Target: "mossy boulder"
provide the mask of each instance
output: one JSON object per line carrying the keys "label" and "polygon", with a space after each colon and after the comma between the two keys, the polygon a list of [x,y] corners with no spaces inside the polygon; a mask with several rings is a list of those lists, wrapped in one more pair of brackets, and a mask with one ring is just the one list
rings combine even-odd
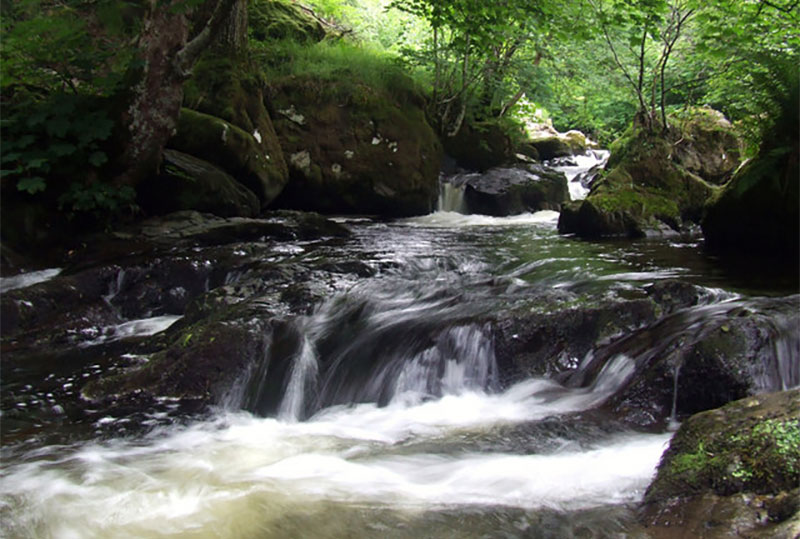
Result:
{"label": "mossy boulder", "polygon": [[584,134],[576,130],[571,130],[566,133],[560,133],[549,124],[532,124],[527,127],[528,138],[520,152],[526,155],[531,151],[525,148],[533,148],[540,159],[546,161],[558,158],[581,154],[587,150],[589,142]]}
{"label": "mossy boulder", "polygon": [[265,84],[261,70],[249,58],[226,51],[213,48],[201,57],[185,87],[184,103],[176,134],[169,143],[169,147],[210,161],[235,177],[257,195],[263,206],[268,205],[282,190],[288,179],[288,170],[263,91]]}
{"label": "mossy boulder", "polygon": [[290,167],[290,181],[277,203],[278,207],[332,213],[402,216],[428,213],[433,209],[438,193],[438,177],[442,155],[442,148],[435,133],[426,120],[423,98],[413,90],[381,88],[356,80],[352,74],[344,73],[340,79],[330,80],[308,76],[291,76],[274,83],[274,101],[278,112],[275,126]]}
{"label": "mossy boulder", "polygon": [[630,130],[624,138],[613,145],[605,176],[594,183],[587,199],[569,204],[563,208],[558,227],[561,233],[573,233],[586,238],[613,236],[642,237],[651,234],[682,231],[687,223],[697,223],[701,218],[705,202],[713,192],[712,186],[671,159],[673,143],[669,134],[656,133],[640,128]]}
{"label": "mossy boulder", "polygon": [[656,477],[646,492],[641,519],[656,536],[685,536],[728,537],[733,535],[779,537],[794,537],[800,530],[800,486],[800,389],[762,395],[733,402],[721,408],[697,414],[683,423],[672,440],[659,465]]}
{"label": "mossy boulder", "polygon": [[514,157],[514,151],[512,136],[508,133],[509,128],[496,121],[482,121],[484,122],[465,123],[455,136],[442,136],[445,152],[454,159],[460,167],[470,170],[485,171],[491,168],[512,162]]}
{"label": "mossy boulder", "polygon": [[[259,200],[265,205],[272,201],[281,191],[285,184],[285,177],[273,174],[271,163],[273,159],[282,160],[281,151],[271,154],[265,151],[262,144],[263,140],[258,129],[250,133],[220,118],[185,108],[181,110],[177,132],[168,145],[181,152],[195,156],[202,156],[234,177],[251,191],[257,195]],[[200,211],[208,211],[200,207],[179,209],[194,209]]]}
{"label": "mossy boulder", "polygon": [[274,41],[286,39],[301,42],[318,42],[325,38],[326,31],[321,22],[306,8],[297,3],[284,0],[257,0],[250,3],[248,7],[248,28],[251,39],[259,41]]}
{"label": "mossy boulder", "polygon": [[682,113],[674,122],[678,127],[681,136],[673,145],[672,159],[686,170],[713,184],[724,184],[732,175],[741,162],[741,143],[731,123],[720,112],[707,108],[694,108]]}
{"label": "mossy boulder", "polygon": [[163,214],[184,210],[194,210],[224,217],[240,216],[251,217],[258,215],[260,211],[260,202],[254,193],[221,169],[201,159],[173,150],[165,150],[161,169],[159,175],[144,182],[139,190],[138,203],[146,211],[151,214]]}

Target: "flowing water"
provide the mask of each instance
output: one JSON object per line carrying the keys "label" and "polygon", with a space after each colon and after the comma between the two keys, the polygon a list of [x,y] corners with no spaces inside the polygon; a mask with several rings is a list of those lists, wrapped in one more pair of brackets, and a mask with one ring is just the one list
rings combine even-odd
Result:
{"label": "flowing water", "polygon": [[[661,279],[678,279],[706,287],[709,310],[732,301],[749,304],[751,296],[785,295],[796,290],[795,276],[761,272],[761,281],[703,254],[697,240],[587,243],[556,234],[556,212],[500,218],[439,212],[428,216],[392,222],[342,219],[355,235],[339,248],[377,268],[376,275],[343,285],[308,314],[298,315],[291,322],[298,337],[281,393],[266,392],[257,374],[249,373],[218,410],[172,422],[153,410],[138,432],[121,428],[131,418],[109,416],[96,419],[97,435],[69,435],[69,418],[48,427],[56,434],[21,440],[4,447],[0,494],[0,529],[6,537],[106,538],[173,537],[291,538],[322,537],[625,537],[646,535],[635,523],[634,511],[672,434],[633,430],[594,412],[634,374],[639,349],[621,350],[587,383],[572,388],[547,378],[529,378],[510,385],[500,381],[492,333],[485,314],[513,307],[539,290],[560,290],[582,297],[626,297]],[[128,337],[153,334],[175,322],[176,317],[157,317],[107,328],[85,352]],[[794,340],[783,353],[784,382],[800,384]],[[270,254],[290,261],[313,255],[309,246],[287,244]],[[663,324],[686,332],[697,320]],[[268,342],[268,354],[280,353]]]}

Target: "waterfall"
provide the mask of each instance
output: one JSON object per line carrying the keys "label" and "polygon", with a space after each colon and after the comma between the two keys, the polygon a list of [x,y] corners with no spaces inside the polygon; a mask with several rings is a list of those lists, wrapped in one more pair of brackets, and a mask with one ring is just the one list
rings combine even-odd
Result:
{"label": "waterfall", "polygon": [[447,181],[440,181],[440,190],[437,205],[437,211],[446,212],[465,213],[464,192],[463,186],[456,186]]}
{"label": "waterfall", "polygon": [[308,336],[304,336],[302,342],[300,350],[293,363],[289,381],[278,415],[279,418],[285,421],[296,421],[300,419],[303,409],[307,387],[314,383],[318,373],[318,360],[315,347]]}

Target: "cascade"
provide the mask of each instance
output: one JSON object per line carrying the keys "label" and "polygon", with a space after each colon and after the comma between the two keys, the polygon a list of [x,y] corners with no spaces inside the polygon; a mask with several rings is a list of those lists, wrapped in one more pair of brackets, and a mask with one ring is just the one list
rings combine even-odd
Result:
{"label": "cascade", "polygon": [[463,186],[457,186],[445,180],[440,180],[440,188],[439,197],[437,203],[437,211],[444,212],[466,213],[466,209],[464,201],[464,190]]}

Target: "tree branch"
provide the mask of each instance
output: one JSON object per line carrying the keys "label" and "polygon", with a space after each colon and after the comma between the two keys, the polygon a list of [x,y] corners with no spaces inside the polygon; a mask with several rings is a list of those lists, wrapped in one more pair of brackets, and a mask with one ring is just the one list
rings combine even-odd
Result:
{"label": "tree branch", "polygon": [[221,29],[226,19],[229,15],[233,4],[238,0],[218,0],[211,16],[203,29],[176,54],[173,65],[177,75],[182,78],[188,78],[194,65],[202,52],[210,45]]}

